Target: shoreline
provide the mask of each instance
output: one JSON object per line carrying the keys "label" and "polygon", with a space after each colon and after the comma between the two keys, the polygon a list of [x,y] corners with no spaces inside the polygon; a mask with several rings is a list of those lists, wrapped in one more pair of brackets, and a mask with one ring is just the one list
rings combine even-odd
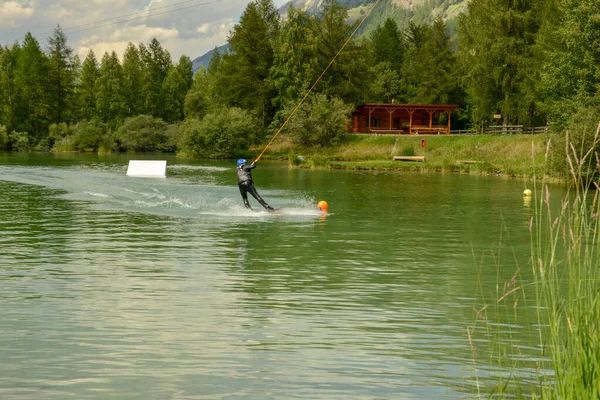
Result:
{"label": "shoreline", "polygon": [[[264,153],[263,159],[278,160],[287,160],[291,168],[314,169],[365,170],[453,173],[501,176],[513,179],[531,179],[535,176],[557,182],[564,181],[559,177],[550,175],[547,170],[545,153],[549,135],[533,135],[527,134],[505,135],[385,135],[345,134],[336,145],[326,148],[307,148],[293,144],[289,137],[282,137]],[[261,152],[262,148],[252,147],[245,156],[252,158],[252,154]],[[414,161],[398,161],[393,157],[403,157]]]}
{"label": "shoreline", "polygon": [[[550,174],[546,157],[546,145],[551,136],[547,134],[533,135],[528,134],[498,135],[387,135],[344,134],[334,146],[311,148],[295,145],[287,135],[282,135],[265,151],[262,160],[287,161],[290,168],[321,170],[396,171],[434,173],[452,173],[506,177],[512,179],[531,179],[535,176],[551,182],[564,182],[565,178]],[[262,146],[254,146],[237,154],[235,158],[240,157],[252,159],[264,149]],[[85,152],[49,151],[56,154],[85,153]],[[179,158],[190,158],[176,153],[164,152]],[[400,157],[409,161],[393,160]],[[99,155],[116,153],[94,153]],[[136,153],[141,155],[150,153]]]}

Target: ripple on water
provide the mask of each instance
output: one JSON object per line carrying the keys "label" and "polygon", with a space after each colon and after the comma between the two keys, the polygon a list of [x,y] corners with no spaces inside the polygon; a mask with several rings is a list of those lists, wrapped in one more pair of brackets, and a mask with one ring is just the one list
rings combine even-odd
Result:
{"label": "ripple on water", "polygon": [[[498,220],[484,208],[451,211],[469,199],[461,196],[454,176],[445,177],[424,194],[421,181],[411,181],[402,175],[365,175],[335,171],[318,172],[281,169],[271,171],[277,190],[261,187],[261,194],[284,209],[278,215],[243,209],[235,184],[215,184],[229,168],[196,166],[168,166],[176,178],[163,180],[130,180],[122,174],[122,165],[102,166],[90,165],[74,168],[3,167],[0,183],[0,310],[2,318],[0,385],[1,398],[226,398],[463,398],[463,392],[471,393],[472,355],[465,327],[473,321],[476,263],[472,258],[500,236],[491,229]],[[527,326],[508,324],[497,327],[509,332],[527,357],[537,352],[537,346],[522,339],[528,335]],[[497,275],[513,276],[513,265],[498,273],[482,265],[482,290],[495,290]],[[326,197],[333,211],[326,218],[312,207],[316,198]],[[510,209],[502,223],[520,226],[522,214]],[[494,366],[481,366],[483,384],[493,383]],[[456,205],[436,210],[436,201],[450,198]],[[293,175],[294,191],[280,189],[287,184]],[[492,338],[479,336],[476,343],[483,345]],[[467,224],[462,218],[473,213]],[[403,179],[397,184],[390,177]]]}

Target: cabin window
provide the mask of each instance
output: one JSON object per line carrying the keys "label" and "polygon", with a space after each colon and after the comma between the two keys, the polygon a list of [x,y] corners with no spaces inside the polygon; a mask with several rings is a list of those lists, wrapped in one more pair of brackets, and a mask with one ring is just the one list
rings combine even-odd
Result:
{"label": "cabin window", "polygon": [[372,118],[371,121],[371,127],[380,127],[381,125],[381,119],[379,118]]}

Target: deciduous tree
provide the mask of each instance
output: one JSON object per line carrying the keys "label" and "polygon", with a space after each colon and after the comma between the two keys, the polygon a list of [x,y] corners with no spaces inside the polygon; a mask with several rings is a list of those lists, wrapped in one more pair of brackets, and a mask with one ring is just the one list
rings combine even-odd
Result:
{"label": "deciduous tree", "polygon": [[541,11],[544,17],[542,27],[538,36],[538,47],[540,51],[540,62],[542,66],[540,92],[543,102],[544,110],[548,112],[550,121],[557,128],[565,128],[573,114],[584,108],[590,109],[597,108],[600,112],[600,2],[592,0],[567,0],[559,1],[549,0]]}

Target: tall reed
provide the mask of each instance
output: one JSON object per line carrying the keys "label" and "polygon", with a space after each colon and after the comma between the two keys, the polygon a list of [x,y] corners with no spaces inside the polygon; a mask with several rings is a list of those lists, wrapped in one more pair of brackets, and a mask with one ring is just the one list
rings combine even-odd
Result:
{"label": "tall reed", "polygon": [[[560,202],[560,208],[551,207],[551,197],[547,183],[534,177],[534,198],[535,212],[529,223],[532,279],[522,280],[520,272],[522,267],[515,258],[515,274],[501,286],[499,275],[496,293],[489,299],[479,285],[474,312],[474,323],[466,329],[471,348],[477,395],[498,398],[587,399],[600,399],[600,187],[595,180],[600,174],[600,157],[595,151],[599,143],[600,124],[591,143],[583,144],[577,150],[566,134],[565,152],[571,178],[568,193]],[[538,354],[523,355],[513,335],[513,330],[524,326],[537,338],[532,341],[539,343]],[[480,367],[483,351],[490,359],[486,367]],[[528,316],[531,309],[535,310],[531,321],[518,321]],[[516,313],[517,307],[526,307],[525,313]],[[550,146],[549,141],[545,152],[548,160]],[[500,258],[500,248],[493,258]],[[533,299],[527,297],[533,291]]]}
{"label": "tall reed", "polygon": [[594,180],[590,186],[590,178],[596,179],[600,170],[600,159],[595,150],[599,142],[600,124],[592,142],[577,150],[570,141],[567,132],[565,151],[571,177],[570,193],[562,200],[559,215],[553,215],[550,206],[550,196],[547,184],[543,185],[542,193],[536,193],[536,212],[530,223],[531,237],[531,260],[538,314],[539,338],[541,345],[540,370],[553,370],[553,376],[543,375],[540,380],[543,398],[578,399],[600,399],[600,222],[598,218],[600,212],[599,185]]}

